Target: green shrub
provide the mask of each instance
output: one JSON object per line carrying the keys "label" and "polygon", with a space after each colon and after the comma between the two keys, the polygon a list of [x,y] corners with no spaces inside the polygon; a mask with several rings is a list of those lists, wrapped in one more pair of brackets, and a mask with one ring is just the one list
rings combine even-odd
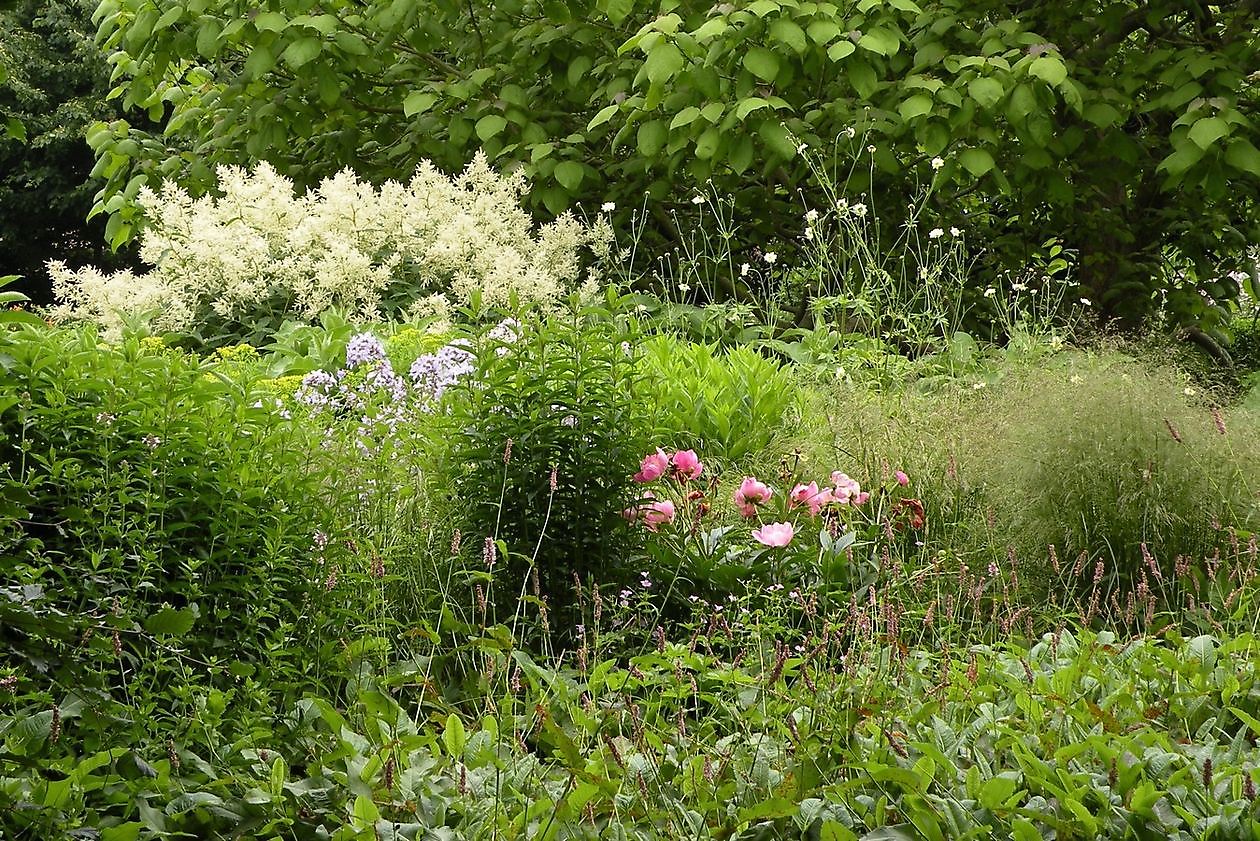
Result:
{"label": "green shrub", "polygon": [[621,580],[631,534],[620,514],[634,498],[631,477],[648,445],[633,352],[635,335],[632,324],[605,311],[574,308],[527,322],[514,342],[486,342],[479,348],[476,373],[459,386],[454,406],[450,462],[459,471],[454,478],[455,497],[460,503],[465,543],[478,555],[487,539],[500,539],[510,552],[494,569],[494,587],[504,605],[518,593],[533,593],[533,575],[553,610],[563,612],[572,597],[574,579]]}
{"label": "green shrub", "polygon": [[28,330],[7,336],[0,354],[8,373],[0,388],[0,554],[6,558],[5,583],[23,598],[0,598],[0,641],[12,653],[71,682],[102,671],[118,677],[121,656],[132,684],[150,661],[177,650],[174,660],[218,675],[230,666],[236,678],[272,664],[275,688],[309,680],[320,671],[314,657],[292,650],[291,642],[323,627],[316,616],[324,581],[311,540],[315,530],[328,528],[334,511],[320,476],[310,467],[321,442],[313,433],[258,402],[258,395],[207,373],[209,369],[180,354],[150,353],[135,339],[116,346],[99,345],[93,330]]}
{"label": "green shrub", "polygon": [[714,345],[685,343],[668,336],[656,336],[642,343],[640,367],[643,375],[638,392],[639,399],[654,407],[660,437],[679,447],[688,446],[703,450],[707,456],[733,461],[756,453],[767,446],[793,401],[796,389],[789,371],[744,346],[721,351]]}

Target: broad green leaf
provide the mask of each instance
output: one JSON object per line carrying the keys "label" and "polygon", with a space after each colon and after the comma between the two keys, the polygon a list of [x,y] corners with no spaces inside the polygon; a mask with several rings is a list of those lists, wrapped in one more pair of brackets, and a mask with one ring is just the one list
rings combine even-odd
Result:
{"label": "broad green leaf", "polygon": [[1123,120],[1123,116],[1120,111],[1113,106],[1106,103],[1095,102],[1084,108],[1082,114],[1085,120],[1095,125],[1103,128],[1120,124]]}
{"label": "broad green leaf", "polygon": [[933,101],[931,97],[923,94],[918,94],[903,101],[898,107],[898,111],[904,120],[910,120],[931,112],[933,105]]}
{"label": "broad green leaf", "polygon": [[881,55],[888,56],[894,55],[900,49],[900,39],[897,34],[882,28],[874,28],[863,34],[858,41],[858,46]]}
{"label": "broad green leaf", "polygon": [[827,54],[829,59],[833,61],[839,61],[855,52],[856,48],[853,42],[847,39],[843,39],[835,43],[828,48]]}
{"label": "broad green leaf", "polygon": [[799,54],[805,52],[807,45],[805,32],[794,22],[788,18],[780,17],[771,24],[769,31],[772,39],[787,46]]}
{"label": "broad green leaf", "polygon": [[751,49],[744,55],[743,66],[756,76],[764,81],[771,82],[777,77],[780,65],[780,59],[775,53],[763,47],[758,46]]}
{"label": "broad green leaf", "polygon": [[576,191],[582,180],[584,173],[582,165],[574,161],[564,161],[556,166],[553,175],[556,181],[572,193]]}
{"label": "broad green leaf", "polygon": [[318,55],[321,49],[321,41],[313,37],[305,37],[294,41],[282,52],[281,57],[291,68],[296,70],[308,63]]}
{"label": "broad green leaf", "polygon": [[634,0],[599,0],[598,8],[606,14],[610,21],[614,24],[620,24],[632,13],[634,6]]}
{"label": "broad green leaf", "polygon": [[258,14],[253,21],[256,28],[260,31],[265,31],[282,32],[288,25],[288,20],[282,13],[271,11]]}
{"label": "broad green leaf", "polygon": [[438,98],[435,94],[425,91],[414,91],[405,98],[403,105],[404,115],[410,117],[426,112],[436,103]]}
{"label": "broad green leaf", "polygon": [[695,149],[696,157],[703,160],[711,159],[714,155],[720,143],[721,137],[721,131],[716,127],[710,127],[697,138]]}
{"label": "broad green leaf", "polygon": [[786,128],[777,121],[767,120],[761,123],[758,133],[770,149],[778,156],[788,159],[795,157],[796,147]]}
{"label": "broad green leaf", "polygon": [[655,84],[664,82],[670,79],[682,68],[684,61],[681,51],[672,43],[665,41],[661,41],[654,46],[648,54],[645,64],[646,73],[649,81]]}
{"label": "broad green leaf", "polygon": [[146,618],[144,625],[145,629],[150,633],[157,635],[171,635],[182,636],[190,631],[196,620],[196,615],[193,610],[187,608],[178,610],[171,608],[164,608]]}
{"label": "broad green leaf", "polygon": [[878,82],[874,68],[867,61],[856,60],[847,65],[848,77],[855,91],[865,99],[869,99],[874,93],[878,86]]}
{"label": "broad green leaf", "polygon": [[591,130],[607,122],[619,111],[619,104],[611,104],[600,110],[590,121],[587,125],[587,131]]}
{"label": "broad green leaf", "polygon": [[987,109],[991,109],[1003,98],[1005,91],[1001,83],[991,77],[981,77],[972,81],[968,87],[968,93],[978,104]]}
{"label": "broad green leaf", "polygon": [[806,30],[810,38],[817,44],[821,46],[829,43],[837,37],[841,31],[839,24],[832,20],[826,19],[818,19],[809,24]]}
{"label": "broad green leaf", "polygon": [[1228,135],[1230,130],[1229,124],[1222,118],[1213,116],[1200,119],[1196,121],[1189,131],[1189,137],[1199,148],[1206,150],[1215,142],[1221,138]]}
{"label": "broad green leaf", "polygon": [[688,125],[700,116],[700,108],[693,106],[688,106],[678,113],[670,122],[669,127],[671,131]]}
{"label": "broad green leaf", "polygon": [[1029,73],[1043,80],[1053,86],[1058,86],[1067,78],[1066,68],[1061,59],[1051,55],[1042,55],[1035,59],[1029,66]]}
{"label": "broad green leaf", "polygon": [[213,58],[218,52],[220,35],[222,30],[218,21],[211,19],[206,19],[197,30],[196,49],[197,53],[204,58]]}
{"label": "broad green leaf", "polygon": [[276,59],[274,54],[269,47],[261,46],[254,48],[244,66],[245,75],[251,79],[257,79],[269,72],[274,66]]}
{"label": "broad green leaf", "polygon": [[1022,121],[1039,109],[1037,98],[1032,88],[1027,83],[1021,83],[1013,89],[1007,103],[1006,111],[1008,118],[1014,121]]}
{"label": "broad green leaf", "polygon": [[637,146],[640,154],[649,158],[657,155],[668,138],[668,128],[662,120],[652,120],[639,127],[637,134]]}
{"label": "broad green leaf", "polygon": [[963,167],[975,177],[980,177],[994,168],[995,162],[991,153],[984,149],[976,148],[971,148],[960,153],[958,158]]}
{"label": "broad green leaf", "polygon": [[1225,162],[1230,166],[1236,169],[1260,176],[1260,151],[1249,140],[1242,138],[1236,138],[1230,142],[1225,155]]}
{"label": "broad green leaf", "polygon": [[1015,780],[1001,776],[990,778],[981,787],[979,797],[980,804],[994,812],[1002,807],[1014,794],[1018,785]]}
{"label": "broad green leaf", "polygon": [[769,102],[763,98],[759,97],[751,97],[740,101],[736,109],[736,117],[741,121],[745,119],[747,115],[759,109],[769,107]]}
{"label": "broad green leaf", "polygon": [[491,114],[485,116],[478,120],[475,126],[475,131],[478,137],[483,143],[496,136],[507,126],[507,120],[503,117],[496,114]]}

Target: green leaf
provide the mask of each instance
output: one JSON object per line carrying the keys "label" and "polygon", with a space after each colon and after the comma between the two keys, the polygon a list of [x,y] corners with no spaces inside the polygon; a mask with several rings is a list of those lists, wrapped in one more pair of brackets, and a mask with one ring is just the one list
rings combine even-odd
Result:
{"label": "green leaf", "polygon": [[1082,115],[1085,120],[1101,128],[1118,125],[1123,121],[1123,116],[1120,111],[1113,106],[1106,103],[1095,102],[1084,108]]}
{"label": "green leaf", "polygon": [[582,180],[584,173],[582,165],[574,161],[564,161],[556,166],[552,176],[571,193],[576,191]]}
{"label": "green leaf", "polygon": [[598,8],[603,11],[613,24],[620,24],[632,13],[634,6],[634,0],[599,0]]}
{"label": "green leaf", "polygon": [[869,99],[874,93],[878,86],[877,78],[874,68],[865,61],[855,61],[847,65],[849,79],[855,91],[864,99]]}
{"label": "green leaf", "polygon": [[931,97],[923,94],[919,94],[910,97],[902,102],[898,107],[898,111],[904,120],[910,120],[931,112],[933,105],[933,101]]}
{"label": "green leaf", "polygon": [[661,41],[654,46],[648,54],[645,64],[646,73],[649,81],[655,84],[665,82],[671,78],[683,67],[684,59],[679,49],[672,43],[665,41]]}
{"label": "green leaf", "polygon": [[601,109],[591,120],[587,125],[587,131],[591,130],[607,122],[619,111],[619,104],[611,104]]}
{"label": "green leaf", "polygon": [[982,77],[972,81],[968,87],[968,93],[978,104],[987,109],[991,109],[1005,96],[1005,91],[1001,83],[991,77]]}
{"label": "green leaf", "polygon": [[700,116],[700,108],[693,106],[688,106],[678,113],[671,121],[669,125],[670,131],[687,126]]}
{"label": "green leaf", "polygon": [[1225,162],[1230,166],[1236,169],[1260,176],[1260,152],[1248,139],[1238,138],[1230,142],[1225,155]]}
{"label": "green leaf", "polygon": [[244,66],[244,71],[247,78],[258,79],[270,71],[274,66],[276,59],[270,48],[266,46],[259,46],[254,48]]}
{"label": "green leaf", "polygon": [[652,120],[639,127],[637,134],[637,144],[640,154],[646,157],[655,157],[663,147],[668,137],[668,129],[662,120]]}
{"label": "green leaf", "polygon": [[778,156],[787,159],[795,157],[796,147],[786,128],[777,121],[767,120],[761,123],[758,133],[769,149]]}
{"label": "green leaf", "polygon": [[837,42],[828,48],[827,54],[830,61],[839,61],[855,52],[856,48],[852,41],[845,39]]}
{"label": "green leaf", "polygon": [[818,19],[810,23],[807,28],[807,32],[810,38],[817,44],[821,46],[829,43],[837,37],[841,31],[841,27],[834,20],[826,19]]}
{"label": "green leaf", "polygon": [[959,160],[963,167],[975,177],[980,177],[994,168],[995,162],[991,153],[984,149],[972,148],[959,153]]}
{"label": "green leaf", "polygon": [[772,39],[787,46],[799,54],[804,53],[807,47],[806,35],[799,25],[787,18],[782,17],[775,20],[770,26],[769,31]]}
{"label": "green leaf", "polygon": [[1015,780],[1005,777],[993,777],[982,785],[978,799],[983,806],[991,811],[995,811],[1003,808],[1005,803],[1014,795],[1017,785]]}
{"label": "green leaf", "polygon": [[1053,86],[1057,86],[1063,83],[1067,76],[1067,70],[1061,59],[1050,55],[1042,55],[1035,59],[1029,66],[1029,73],[1039,78]]}
{"label": "green leaf", "polygon": [[442,738],[449,756],[453,759],[462,760],[467,742],[467,734],[461,719],[456,713],[450,713],[446,720]]}
{"label": "green leaf", "polygon": [[1229,134],[1230,130],[1229,124],[1222,118],[1213,116],[1200,119],[1196,121],[1189,131],[1189,137],[1199,148],[1206,150],[1216,141]]}
{"label": "green leaf", "polygon": [[188,633],[196,622],[196,613],[190,609],[163,608],[156,613],[149,616],[144,623],[145,629],[150,633],[157,635],[172,635],[181,636]]}
{"label": "green leaf", "polygon": [[900,39],[898,35],[888,30],[880,28],[874,28],[863,34],[858,41],[858,46],[881,55],[888,56],[896,54],[900,47]]}
{"label": "green leaf", "polygon": [[427,111],[437,102],[438,98],[435,94],[425,91],[414,91],[405,98],[403,105],[404,115],[407,117],[412,117]]}
{"label": "green leaf", "polygon": [[478,120],[475,126],[475,131],[478,137],[483,143],[496,136],[503,131],[507,124],[507,120],[502,116],[495,114],[491,114],[485,116]]}
{"label": "green leaf", "polygon": [[766,108],[770,107],[770,103],[762,97],[750,97],[740,101],[736,109],[736,117],[742,121],[751,113],[762,108]]}
{"label": "green leaf", "polygon": [[710,127],[697,138],[695,149],[696,157],[703,160],[711,159],[715,154],[721,139],[721,133],[717,127]]}
{"label": "green leaf", "polygon": [[777,77],[780,66],[780,59],[775,53],[763,47],[758,46],[751,49],[744,55],[743,66],[756,76],[764,81],[771,82]]}
{"label": "green leaf", "polygon": [[254,25],[260,31],[265,31],[282,32],[288,25],[288,20],[282,13],[271,11],[258,14],[254,19]]}
{"label": "green leaf", "polygon": [[25,125],[21,120],[16,117],[8,117],[5,123],[5,134],[9,137],[23,143],[27,141],[27,133]]}
{"label": "green leaf", "polygon": [[281,53],[281,58],[293,69],[298,69],[312,60],[320,53],[321,43],[319,39],[312,37],[304,37],[293,42]]}

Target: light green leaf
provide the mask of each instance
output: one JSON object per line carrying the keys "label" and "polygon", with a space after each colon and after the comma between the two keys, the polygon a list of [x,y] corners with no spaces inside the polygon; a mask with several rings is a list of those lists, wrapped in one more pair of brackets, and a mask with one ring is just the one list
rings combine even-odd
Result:
{"label": "light green leaf", "polygon": [[888,56],[896,54],[900,47],[900,39],[898,35],[886,29],[874,28],[863,34],[858,42],[858,46],[881,55]]}
{"label": "light green leaf", "polygon": [[899,105],[898,110],[903,119],[907,121],[931,112],[933,105],[933,99],[929,96],[921,94],[909,97]]}
{"label": "light green leaf", "polygon": [[764,81],[771,82],[777,77],[780,65],[779,57],[771,51],[763,47],[754,47],[744,54],[743,66],[756,76]]}
{"label": "light green leaf", "polygon": [[720,143],[721,137],[721,133],[717,127],[710,127],[697,138],[695,149],[695,154],[697,158],[704,160],[712,159]]}
{"label": "light green leaf", "polygon": [[1230,129],[1229,125],[1223,118],[1213,116],[1200,119],[1196,121],[1189,131],[1189,137],[1199,148],[1206,150],[1216,141],[1229,134]]}
{"label": "light green leaf", "polygon": [[772,39],[787,46],[799,54],[804,52],[807,48],[806,35],[799,25],[787,18],[780,17],[771,24],[769,30]]}
{"label": "light green leaf", "polygon": [[405,98],[403,105],[404,115],[410,117],[426,112],[436,103],[438,98],[435,94],[425,91],[414,91]]}
{"label": "light green leaf", "polygon": [[827,19],[819,19],[812,22],[807,28],[807,32],[810,38],[818,45],[825,45],[835,39],[841,33],[841,28],[835,21]]}
{"label": "light green leaf", "polygon": [[993,777],[982,785],[978,799],[983,806],[992,811],[1000,809],[1015,793],[1017,786],[1016,781],[1005,777]]}
{"label": "light green leaf", "polygon": [[1061,59],[1051,55],[1042,55],[1035,59],[1029,66],[1029,73],[1043,80],[1054,87],[1059,85],[1067,78],[1067,70]]}
{"label": "light green leaf", "polygon": [[573,161],[564,161],[556,166],[553,175],[556,180],[571,193],[575,192],[579,186],[584,176],[584,169],[580,163]]}
{"label": "light green leaf", "polygon": [[308,63],[320,53],[322,43],[314,37],[305,37],[294,41],[281,53],[281,58],[293,69],[298,69]]}
{"label": "light green leaf", "polygon": [[503,131],[507,124],[507,120],[502,116],[494,114],[490,114],[482,117],[477,122],[475,126],[475,131],[478,137],[483,143],[496,136]]}
{"label": "light green leaf", "polygon": [[457,760],[462,760],[467,742],[467,734],[462,721],[456,713],[452,713],[447,716],[443,733],[443,742],[450,757]]}
{"label": "light green leaf", "polygon": [[788,160],[796,156],[796,147],[786,128],[777,121],[767,120],[761,123],[758,132],[762,139],[770,150],[778,156]]}
{"label": "light green leaf", "polygon": [[260,31],[266,31],[281,32],[288,26],[288,20],[284,15],[278,12],[270,11],[258,14],[254,19],[254,25]]}
{"label": "light green leaf", "polygon": [[614,24],[620,24],[632,13],[634,5],[634,0],[599,0],[598,8],[606,14],[610,21]]}
{"label": "light green leaf", "polygon": [[769,102],[763,98],[757,97],[751,97],[740,101],[736,109],[736,115],[739,120],[743,120],[751,113],[759,109],[769,107]]}
{"label": "light green leaf", "polygon": [[855,52],[856,48],[853,42],[847,39],[838,41],[828,48],[827,54],[829,59],[833,61],[839,61]]}
{"label": "light green leaf", "polygon": [[645,64],[648,80],[654,84],[662,83],[670,79],[682,68],[684,61],[682,53],[672,42],[660,41],[649,51]]}
{"label": "light green leaf", "polygon": [[196,613],[190,609],[164,608],[146,618],[144,625],[145,629],[150,633],[157,635],[172,635],[181,636],[187,633],[193,626],[196,620]]}
{"label": "light green leaf", "polygon": [[978,104],[987,109],[991,109],[1005,96],[1005,91],[1001,83],[991,77],[981,77],[972,81],[968,87],[968,93]]}
{"label": "light green leaf", "polygon": [[270,48],[265,46],[254,47],[244,66],[245,75],[251,79],[257,79],[269,72],[274,66],[276,59]]}
{"label": "light green leaf", "polygon": [[693,106],[688,106],[678,113],[671,121],[669,125],[670,131],[687,126],[700,116],[700,108]]}
{"label": "light green leaf", "polygon": [[619,104],[611,104],[600,110],[591,120],[587,125],[587,131],[591,130],[607,122],[619,111]]}
{"label": "light green leaf", "polygon": [[201,24],[197,32],[196,47],[197,53],[204,58],[213,58],[217,53],[219,45],[219,38],[221,31],[221,26],[217,21],[210,19]]}
{"label": "light green leaf", "polygon": [[995,161],[991,153],[984,149],[972,148],[959,153],[959,161],[965,169],[975,177],[979,177],[992,170],[995,165]]}

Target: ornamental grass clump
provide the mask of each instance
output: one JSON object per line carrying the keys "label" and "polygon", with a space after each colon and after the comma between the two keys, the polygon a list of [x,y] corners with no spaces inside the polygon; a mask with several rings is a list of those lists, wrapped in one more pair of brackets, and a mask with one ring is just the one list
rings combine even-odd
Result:
{"label": "ornamental grass clump", "polygon": [[58,261],[50,264],[60,317],[93,322],[115,336],[129,320],[147,316],[154,330],[196,333],[201,336],[263,338],[288,318],[312,321],[336,307],[361,320],[378,320],[386,316],[442,314],[454,306],[499,307],[514,303],[554,302],[584,280],[583,265],[606,254],[610,231],[603,220],[588,228],[568,214],[538,228],[519,204],[526,184],[520,174],[500,178],[479,154],[463,173],[451,179],[424,161],[408,184],[389,181],[376,188],[346,169],[303,194],[266,162],[249,171],[239,167],[220,167],[218,194],[196,198],[170,181],[157,192],[143,188],[138,199],[149,222],[140,239],[140,257],[153,269],[105,274],[91,267],[73,271]]}

